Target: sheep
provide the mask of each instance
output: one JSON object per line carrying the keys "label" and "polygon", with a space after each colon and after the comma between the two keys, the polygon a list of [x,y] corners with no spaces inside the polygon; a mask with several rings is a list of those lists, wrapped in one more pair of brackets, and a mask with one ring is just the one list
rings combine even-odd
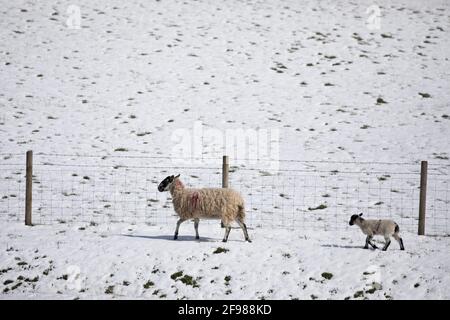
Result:
{"label": "sheep", "polygon": [[243,231],[244,235],[246,241],[251,242],[248,233],[245,221],[244,201],[240,194],[232,189],[226,188],[205,188],[199,189],[189,188],[185,188],[183,184],[179,178],[180,174],[176,176],[171,175],[167,177],[159,184],[158,189],[159,192],[169,191],[171,195],[174,208],[179,217],[173,239],[177,241],[180,224],[187,220],[193,219],[196,235],[196,239],[199,239],[198,227],[200,218],[205,219],[220,219],[225,229],[225,234],[222,242],[227,242],[229,234],[231,230],[231,223],[234,219]]}
{"label": "sheep", "polygon": [[375,249],[377,249],[377,246],[371,242],[374,235],[383,235],[386,241],[384,246],[382,250],[386,251],[390,244],[391,243],[390,238],[391,236],[398,241],[401,250],[404,250],[403,240],[399,235],[399,225],[392,220],[376,220],[366,219],[368,220],[362,218],[362,212],[358,215],[355,214],[350,217],[349,225],[357,224],[365,235],[367,235],[366,241],[364,249],[368,249],[369,244]]}

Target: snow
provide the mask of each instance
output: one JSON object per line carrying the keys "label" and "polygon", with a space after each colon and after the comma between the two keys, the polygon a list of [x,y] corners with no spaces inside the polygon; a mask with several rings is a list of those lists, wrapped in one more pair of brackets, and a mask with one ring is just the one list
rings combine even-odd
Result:
{"label": "snow", "polygon": [[[2,4],[0,12],[0,250],[0,291],[0,299],[17,298],[168,298],[342,299],[376,288],[358,298],[379,299],[449,299],[449,233],[450,70],[450,6],[446,0],[420,1],[416,0],[376,1],[381,13],[379,29],[368,28],[368,9],[374,1],[211,1],[81,1],[33,2],[21,0]],[[208,140],[201,151],[204,162],[178,162],[170,158],[175,142],[173,132],[191,132],[197,123],[221,133],[231,129],[276,130],[279,138],[279,159],[308,160],[313,162],[279,162],[280,173],[268,174],[262,162],[231,159],[230,185],[242,192],[248,204],[248,223],[254,243],[244,243],[239,230],[232,230],[230,243],[221,244],[222,231],[216,222],[201,222],[200,234],[206,236],[199,243],[192,238],[193,226],[183,225],[179,242],[170,241],[176,219],[167,195],[156,192],[156,186],[166,175],[180,173],[187,186],[220,186],[220,159],[224,151]],[[363,211],[370,218],[394,218],[400,225],[407,250],[401,253],[394,241],[387,252],[360,249],[365,237],[346,222],[351,214]],[[22,227],[24,195],[24,153],[31,149],[35,152],[33,217],[36,227]],[[427,237],[416,236],[420,160],[429,160]],[[178,270],[192,276],[199,285],[197,289],[169,277]],[[81,10],[81,29],[69,28],[66,23],[75,5]],[[50,154],[88,155],[97,157],[54,156]],[[230,249],[227,253],[212,254],[219,247]],[[329,281],[321,277],[324,271],[334,274]],[[148,280],[155,282],[147,290],[143,286]],[[231,278],[227,286],[224,279],[228,274]],[[325,209],[310,210],[325,204]]]}
{"label": "snow", "polygon": [[[173,228],[123,224],[99,225],[71,225],[61,224],[29,228],[17,223],[12,223],[3,227],[1,235],[0,270],[13,269],[6,272],[2,271],[0,289],[10,288],[9,292],[1,294],[3,299],[55,298],[60,299],[299,299],[416,299],[449,299],[448,276],[450,270],[449,237],[419,237],[410,233],[403,234],[406,250],[400,252],[398,244],[394,240],[386,253],[380,250],[362,249],[365,239],[363,234],[356,228],[347,233],[330,233],[301,231],[289,232],[281,230],[249,230],[253,243],[244,242],[241,230],[232,230],[228,243],[222,243],[223,230],[200,225],[200,241],[195,241],[193,223],[186,223],[181,226],[179,241],[172,240]],[[191,276],[196,286],[179,281],[186,275]],[[25,279],[39,278],[35,283],[17,279],[21,276]],[[183,274],[174,280],[170,277],[181,270]],[[215,253],[217,248],[223,248],[230,251]],[[331,273],[331,279],[324,278],[323,273]],[[17,289],[10,289],[19,283],[23,283]],[[7,286],[2,283],[12,280]],[[143,288],[150,280],[152,284]],[[105,293],[109,287],[111,293]]]}
{"label": "snow", "polygon": [[[373,1],[344,2],[343,6],[331,1],[224,2],[200,1],[193,3],[178,1],[106,1],[102,2],[78,1],[82,17],[80,29],[69,29],[66,24],[69,1],[35,3],[24,1],[4,3],[0,33],[2,60],[0,67],[2,118],[2,152],[23,152],[27,147],[39,152],[97,154],[110,154],[117,148],[124,147],[134,154],[166,154],[168,138],[174,129],[191,128],[196,120],[219,129],[248,127],[277,128],[281,130],[280,159],[342,160],[407,162],[448,156],[449,119],[441,117],[449,113],[449,17],[447,1],[377,1],[382,14],[379,31],[366,28],[366,11]],[[278,62],[287,68],[276,72]],[[424,98],[418,93],[429,93],[431,98]],[[387,104],[376,104],[380,96]],[[138,132],[152,132],[137,138]]]}

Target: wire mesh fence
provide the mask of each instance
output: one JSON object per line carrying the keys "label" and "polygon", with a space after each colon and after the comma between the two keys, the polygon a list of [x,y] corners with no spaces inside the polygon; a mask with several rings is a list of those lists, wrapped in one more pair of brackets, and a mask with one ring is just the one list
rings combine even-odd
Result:
{"label": "wire mesh fence", "polygon": [[[369,218],[391,218],[396,220],[403,230],[417,232],[420,188],[420,164],[410,163],[307,161],[281,160],[280,168],[273,172],[235,160],[230,160],[229,186],[241,192],[246,202],[247,224],[254,228],[278,227],[283,228],[339,231],[347,229],[350,215],[362,212]],[[187,187],[220,187],[222,182],[221,159],[203,166],[183,158],[185,165],[174,164],[172,159],[165,157],[91,156],[39,154],[35,157],[33,169],[33,224],[69,223],[73,222],[98,223],[128,222],[138,224],[144,223],[150,225],[175,224],[177,217],[173,210],[169,193],[157,192],[157,184],[168,175],[180,173],[182,180]],[[5,221],[23,221],[25,206],[25,170],[24,155],[8,155],[0,164],[0,220]],[[450,235],[449,214],[450,207],[448,165],[430,165],[428,173],[426,234]]]}

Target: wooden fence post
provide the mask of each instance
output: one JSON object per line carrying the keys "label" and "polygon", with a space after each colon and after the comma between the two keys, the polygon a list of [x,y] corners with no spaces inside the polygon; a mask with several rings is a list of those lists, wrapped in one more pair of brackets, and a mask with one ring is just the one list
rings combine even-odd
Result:
{"label": "wooden fence post", "polygon": [[33,151],[29,150],[31,151],[27,151],[26,156],[26,187],[25,210],[25,225],[30,226],[32,225],[32,188],[33,166]]}
{"label": "wooden fence post", "polygon": [[229,179],[228,181],[229,171],[229,165],[228,156],[223,156],[222,173],[222,188],[228,188],[229,183],[228,185]]}
{"label": "wooden fence post", "polygon": [[427,174],[428,162],[426,161],[421,161],[421,168],[420,187],[420,191],[419,212],[418,235],[424,235],[425,233],[425,229],[426,207],[426,202],[427,180]]}

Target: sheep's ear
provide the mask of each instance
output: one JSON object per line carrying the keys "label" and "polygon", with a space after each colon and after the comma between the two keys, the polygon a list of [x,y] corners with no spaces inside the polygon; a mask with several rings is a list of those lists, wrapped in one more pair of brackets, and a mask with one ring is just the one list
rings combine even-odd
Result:
{"label": "sheep's ear", "polygon": [[179,174],[174,178],[179,178],[180,176],[180,174]]}
{"label": "sheep's ear", "polygon": [[362,216],[363,214],[364,213],[360,213],[359,216]]}

